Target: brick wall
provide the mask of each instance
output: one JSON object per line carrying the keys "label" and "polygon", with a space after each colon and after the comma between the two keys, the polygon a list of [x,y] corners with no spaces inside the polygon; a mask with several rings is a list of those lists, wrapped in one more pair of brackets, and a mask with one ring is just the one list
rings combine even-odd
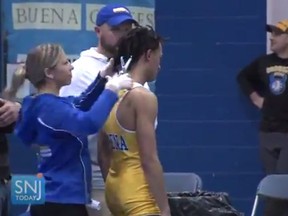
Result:
{"label": "brick wall", "polygon": [[159,119],[158,138],[160,155],[165,171],[197,172],[204,180],[204,189],[216,191],[227,191],[231,196],[233,202],[236,207],[247,214],[251,211],[252,204],[257,184],[262,176],[258,153],[257,129],[259,114],[256,110],[240,92],[235,78],[240,68],[259,55],[265,53],[266,41],[265,27],[266,17],[266,2],[262,0],[217,0],[186,1],[180,5],[175,1],[168,0],[164,1],[156,1],[156,28],[162,35],[171,38],[165,43],[162,67],[156,85],[156,89],[159,100]]}

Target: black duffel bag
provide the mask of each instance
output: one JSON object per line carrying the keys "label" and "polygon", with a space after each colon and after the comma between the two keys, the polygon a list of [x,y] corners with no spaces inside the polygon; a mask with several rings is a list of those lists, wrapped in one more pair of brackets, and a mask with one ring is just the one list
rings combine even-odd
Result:
{"label": "black duffel bag", "polygon": [[171,216],[242,216],[242,214],[235,209],[231,204],[228,197],[228,194],[223,192],[210,192],[200,191],[202,192],[188,193],[190,192],[174,193],[168,193],[168,198],[171,212]]}

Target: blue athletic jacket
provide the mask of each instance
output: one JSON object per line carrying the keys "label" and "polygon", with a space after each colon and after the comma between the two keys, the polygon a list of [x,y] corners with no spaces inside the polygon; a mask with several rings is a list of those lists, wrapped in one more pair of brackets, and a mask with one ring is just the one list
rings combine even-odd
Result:
{"label": "blue athletic jacket", "polygon": [[94,82],[89,86],[87,90],[78,97],[61,97],[51,94],[41,94],[37,96],[28,96],[23,101],[19,119],[16,125],[14,133],[21,139],[23,143],[29,146],[36,144],[39,148],[38,172],[43,173],[46,181],[46,202],[82,204],[89,203],[91,199],[90,197],[91,183],[91,167],[90,156],[88,150],[88,145],[87,136],[96,133],[104,124],[112,108],[118,99],[117,94],[109,90],[104,89],[106,81],[98,75]]}

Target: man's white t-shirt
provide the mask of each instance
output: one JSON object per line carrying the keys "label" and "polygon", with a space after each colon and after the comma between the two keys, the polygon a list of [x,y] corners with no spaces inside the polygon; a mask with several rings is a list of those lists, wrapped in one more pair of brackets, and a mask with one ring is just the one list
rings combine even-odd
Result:
{"label": "man's white t-shirt", "polygon": [[[97,51],[97,47],[92,47],[89,49],[81,52],[79,59],[72,63],[74,68],[72,71],[72,80],[70,85],[61,88],[60,92],[60,96],[77,96],[81,94],[96,78],[100,70],[104,68],[108,62],[108,58],[102,54]],[[89,150],[90,152],[92,163],[92,187],[95,189],[104,189],[104,182],[100,171],[100,167],[98,166],[97,153],[97,134],[88,137]],[[145,83],[144,87],[150,90],[147,83]]]}

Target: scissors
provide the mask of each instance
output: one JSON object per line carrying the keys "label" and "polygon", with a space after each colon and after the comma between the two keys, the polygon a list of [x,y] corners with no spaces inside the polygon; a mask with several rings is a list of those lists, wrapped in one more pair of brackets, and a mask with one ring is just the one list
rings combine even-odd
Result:
{"label": "scissors", "polygon": [[129,66],[132,60],[132,56],[129,56],[131,57],[127,60],[126,64],[123,57],[123,56],[120,57],[121,67],[121,72],[120,70],[119,75],[126,73]]}

